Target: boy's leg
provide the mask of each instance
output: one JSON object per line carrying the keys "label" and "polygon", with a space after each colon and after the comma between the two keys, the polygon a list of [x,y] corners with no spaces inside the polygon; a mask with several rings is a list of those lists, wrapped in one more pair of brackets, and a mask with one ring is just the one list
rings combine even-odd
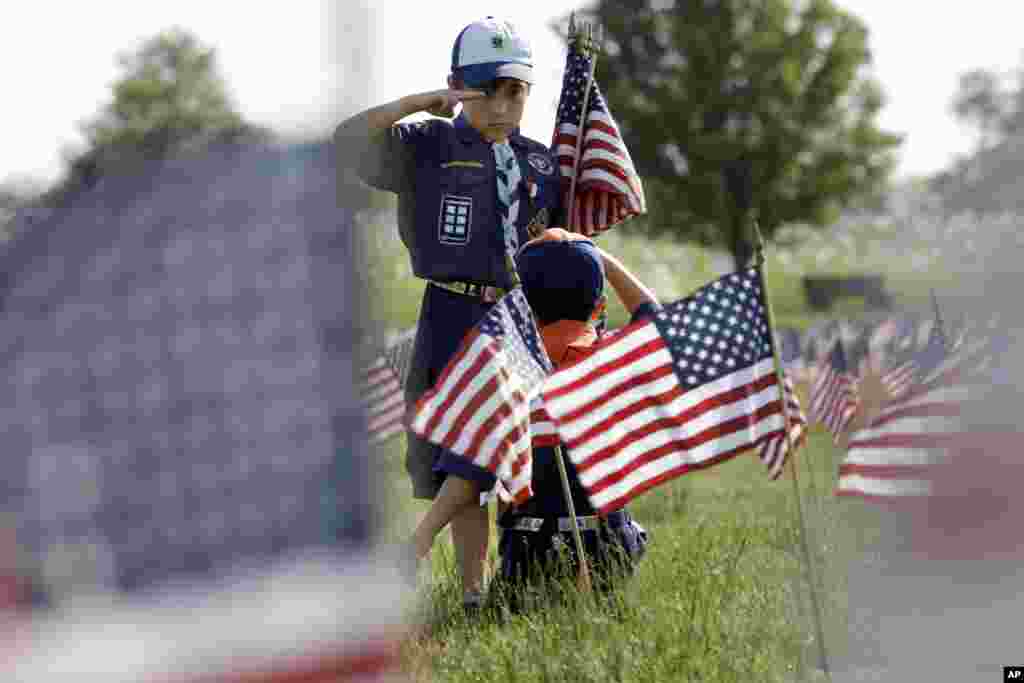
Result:
{"label": "boy's leg", "polygon": [[[455,521],[470,508],[483,509],[486,517],[486,509],[478,507],[479,489],[475,483],[456,476],[447,476],[433,502],[414,532],[412,540],[417,559],[427,555],[438,533],[450,522],[455,526]],[[456,544],[457,557],[460,567],[464,566],[458,552],[458,544]]]}
{"label": "boy's leg", "polygon": [[[457,561],[461,572],[464,601],[478,601],[483,592],[485,576],[486,560],[490,535],[490,524],[487,508],[474,503],[463,508],[452,520],[452,537]],[[455,478],[450,476],[447,481]]]}

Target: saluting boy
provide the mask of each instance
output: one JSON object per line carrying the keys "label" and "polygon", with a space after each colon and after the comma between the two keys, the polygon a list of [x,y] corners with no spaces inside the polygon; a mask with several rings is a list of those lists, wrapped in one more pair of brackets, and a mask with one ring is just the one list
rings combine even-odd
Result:
{"label": "saluting boy", "polygon": [[[414,274],[426,281],[409,375],[405,388],[407,405],[411,406],[435,382],[465,336],[512,283],[511,270],[518,247],[550,225],[563,225],[557,162],[546,145],[520,135],[519,127],[534,78],[532,50],[524,38],[508,22],[489,17],[466,26],[455,40],[447,89],[414,94],[360,113],[340,124],[335,134],[340,166],[352,168],[370,186],[397,193],[400,237],[408,250]],[[472,506],[465,508],[450,522],[467,605],[479,602],[490,530],[485,507]],[[434,499],[448,476],[468,478],[463,460],[407,432],[406,466],[416,498]],[[397,123],[417,111],[450,118],[460,103],[462,111],[453,121],[436,118],[414,123]]]}

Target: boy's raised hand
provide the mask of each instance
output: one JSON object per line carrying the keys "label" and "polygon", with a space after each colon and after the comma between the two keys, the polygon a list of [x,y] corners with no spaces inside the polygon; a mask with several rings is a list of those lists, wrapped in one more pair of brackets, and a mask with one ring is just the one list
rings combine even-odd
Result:
{"label": "boy's raised hand", "polygon": [[488,95],[484,91],[468,89],[450,89],[446,88],[426,94],[431,100],[428,106],[424,107],[424,111],[434,116],[449,118],[453,117],[456,105],[464,101],[484,98]]}
{"label": "boy's raised hand", "polygon": [[521,247],[521,250],[528,246],[544,242],[579,241],[593,242],[589,238],[581,234],[572,232],[562,228],[555,227],[547,229],[537,237],[530,240]]}

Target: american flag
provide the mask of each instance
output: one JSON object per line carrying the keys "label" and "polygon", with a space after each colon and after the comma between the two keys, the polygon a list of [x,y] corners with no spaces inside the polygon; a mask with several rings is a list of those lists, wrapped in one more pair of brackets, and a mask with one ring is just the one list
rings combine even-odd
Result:
{"label": "american flag", "polygon": [[530,421],[532,444],[534,448],[558,446],[560,443],[558,437],[557,427],[546,411],[541,397],[537,396],[532,403]]}
{"label": "american flag", "polygon": [[888,367],[892,369],[899,365],[899,359],[907,359],[907,354],[912,353],[916,350],[915,339],[916,329],[913,321],[903,315],[893,315],[882,322],[870,333],[869,342],[869,351],[872,359],[877,367]]}
{"label": "american flag", "polygon": [[546,411],[552,417],[594,507],[603,513],[615,510],[644,491],[694,469],[718,463],[782,433],[783,426],[782,408],[759,270],[751,269],[724,276],[684,299],[666,306],[650,319],[632,324],[607,342],[600,343],[589,357],[555,372],[545,384],[542,394]]}
{"label": "american flag", "polygon": [[857,404],[853,377],[849,370],[841,339],[837,339],[830,353],[821,360],[810,395],[810,422],[822,422],[837,441],[856,412]]}
{"label": "american flag", "polygon": [[887,499],[928,494],[931,490],[930,474],[935,466],[944,461],[949,450],[968,444],[977,437],[964,431],[959,420],[965,402],[969,400],[978,383],[986,381],[983,369],[993,350],[987,343],[974,344],[955,354],[948,354],[938,335],[932,335],[932,340],[919,354],[915,362],[918,372],[913,386],[904,394],[887,403],[869,425],[852,436],[840,468],[836,493],[874,499]]}
{"label": "american flag", "polygon": [[902,363],[898,363],[894,366],[883,372],[881,380],[890,395],[896,397],[903,395],[913,386],[914,380],[917,373],[917,367],[913,359]]}
{"label": "american flag", "polygon": [[[909,360],[898,364],[883,373],[881,380],[891,396],[896,397],[904,395],[915,383],[918,379],[932,371],[937,364],[942,361],[948,349],[946,339],[940,323],[935,322],[930,329],[928,339],[923,350],[912,353]],[[922,362],[928,363],[928,366],[922,367]]]}
{"label": "american flag", "polygon": [[434,386],[417,403],[411,417],[411,430],[429,442],[439,445],[494,473],[502,482],[515,502],[521,502],[533,495],[530,486],[532,474],[530,422],[531,406],[552,366],[545,352],[528,304],[521,288],[516,288],[497,303],[467,337]]}
{"label": "american flag", "polygon": [[[570,228],[589,236],[610,229],[627,218],[643,214],[646,208],[642,184],[616,123],[609,110],[595,80],[590,79],[593,57],[580,49],[575,41],[570,44],[551,148],[557,158],[562,178],[564,206],[573,208],[569,221]],[[586,119],[583,123],[582,144],[578,150],[581,112],[586,97]],[[571,202],[570,191],[575,176],[575,202]],[[590,82],[589,97],[585,94]]]}
{"label": "american flag", "polygon": [[361,395],[366,409],[368,421],[368,434],[370,442],[382,442],[394,435],[403,431],[403,420],[406,410],[403,389],[408,372],[416,331],[415,327],[401,333],[387,342],[385,347],[368,367],[363,370]]}
{"label": "american flag", "polygon": [[[789,374],[784,373],[784,385],[790,422],[790,433],[792,442],[795,448],[799,448],[806,439],[807,420]],[[758,452],[759,457],[768,469],[769,477],[773,480],[778,479],[782,472],[789,453],[789,447],[784,431],[764,442]]]}

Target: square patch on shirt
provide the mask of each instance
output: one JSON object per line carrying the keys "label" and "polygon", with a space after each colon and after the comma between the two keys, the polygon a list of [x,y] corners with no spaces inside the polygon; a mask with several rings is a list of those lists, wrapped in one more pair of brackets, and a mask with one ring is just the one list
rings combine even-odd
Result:
{"label": "square patch on shirt", "polygon": [[472,198],[452,195],[443,195],[441,204],[439,222],[439,242],[446,244],[465,245],[469,241],[472,212]]}

